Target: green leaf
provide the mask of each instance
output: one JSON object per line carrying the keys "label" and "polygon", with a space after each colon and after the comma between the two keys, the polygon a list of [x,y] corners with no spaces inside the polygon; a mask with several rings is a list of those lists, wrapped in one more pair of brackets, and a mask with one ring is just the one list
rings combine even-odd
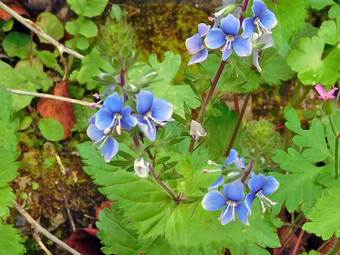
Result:
{"label": "green leaf", "polygon": [[280,54],[285,57],[287,56],[291,48],[297,33],[305,28],[305,20],[307,12],[305,8],[305,0],[293,0],[295,1],[287,0],[283,0],[277,2],[267,1],[268,6],[276,15],[278,21],[278,25],[274,28],[272,32],[273,34],[274,44]]}
{"label": "green leaf", "polygon": [[46,118],[44,118],[40,120],[38,126],[40,131],[44,138],[50,141],[59,141],[63,139],[64,137],[64,129],[62,124],[58,121],[54,119]]}
{"label": "green leaf", "polygon": [[320,10],[327,6],[335,4],[333,0],[310,0],[306,1],[311,5],[311,8],[318,10]]}
{"label": "green leaf", "polygon": [[[301,38],[296,49],[292,50],[287,60],[288,63],[294,71],[298,72],[298,76],[302,83],[307,84],[311,84],[313,85],[321,82],[322,84],[327,85],[333,86],[335,82],[339,79],[340,75],[340,66],[338,63],[340,56],[340,48],[338,47],[333,49],[324,57],[325,40],[317,36],[315,36],[311,38]],[[309,64],[313,62],[313,65]]]}
{"label": "green leaf", "polygon": [[24,118],[20,121],[20,125],[19,130],[21,131],[27,129],[31,124],[33,120],[32,117],[28,116],[24,116]]}
{"label": "green leaf", "polygon": [[0,224],[0,237],[1,235],[0,244],[0,253],[5,254],[17,255],[21,255],[25,253],[25,248],[23,244],[23,241],[18,230],[9,225],[5,224]]}
{"label": "green leaf", "polygon": [[123,13],[120,7],[118,6],[120,5],[114,4],[113,4],[111,8],[111,12],[110,13],[112,18],[116,19],[116,21],[120,21],[123,15]]}
{"label": "green leaf", "polygon": [[71,9],[75,11],[79,16],[94,17],[102,14],[108,2],[108,0],[67,0],[68,4],[70,5]]}
{"label": "green leaf", "polygon": [[165,53],[163,62],[159,62],[156,55],[154,54],[149,57],[149,62],[151,66],[158,74],[158,75],[148,88],[154,92],[157,96],[163,99],[168,101],[174,105],[174,109],[175,113],[184,118],[185,116],[185,104],[191,108],[196,108],[201,104],[197,96],[190,86],[186,84],[182,84],[178,85],[173,83],[173,79],[174,80],[180,68],[181,62],[181,58],[179,54],[175,54],[169,51]]}
{"label": "green leaf", "polygon": [[340,237],[340,220],[338,215],[340,208],[340,196],[339,198],[340,191],[339,182],[337,182],[337,185],[324,191],[322,195],[316,203],[314,207],[307,216],[310,221],[303,225],[303,229],[311,233],[313,233],[325,240],[330,239],[334,233],[336,237]]}
{"label": "green leaf", "polygon": [[328,14],[330,19],[331,18],[336,18],[340,17],[340,5],[338,4],[336,5],[335,5],[330,8]]}
{"label": "green leaf", "polygon": [[19,32],[14,31],[7,34],[2,43],[4,50],[9,57],[18,57],[22,59],[26,59],[29,57],[30,47],[30,36],[26,34],[19,33]]}
{"label": "green leaf", "polygon": [[98,29],[96,24],[91,20],[87,18],[81,17],[73,21],[67,22],[65,27],[68,33],[75,35],[79,34],[82,35],[87,38],[95,37],[98,33]]}
{"label": "green leaf", "polygon": [[[59,40],[64,37],[64,29],[63,25],[57,16],[52,13],[48,12],[43,12],[38,15],[36,23],[45,32],[49,35],[56,40]],[[41,38],[40,37],[40,41],[44,43],[47,43],[47,41]]]}
{"label": "green leaf", "polygon": [[318,32],[318,36],[323,39],[324,39],[325,43],[332,45],[336,45],[340,40],[340,18],[335,21],[336,20],[327,20],[323,22]]}
{"label": "green leaf", "polygon": [[44,50],[42,51],[36,51],[35,54],[45,66],[53,69],[59,73],[60,74],[64,73],[63,72],[63,71],[58,63],[57,58],[57,54],[53,53],[49,51]]}
{"label": "green leaf", "polygon": [[225,151],[230,140],[237,121],[237,115],[229,109],[225,103],[219,102],[215,102],[210,108],[206,115],[206,119],[203,125],[207,133],[207,135],[204,141],[203,146],[207,146],[209,151],[212,156],[211,160],[217,160],[216,155],[219,157],[224,154],[224,150]]}
{"label": "green leaf", "polygon": [[[155,183],[150,179],[145,179],[139,178],[132,173],[123,170],[97,161],[99,154],[89,143],[78,145],[79,153],[86,163],[85,171],[91,175],[97,185],[101,186],[100,191],[111,200],[118,201],[117,205],[123,210],[125,218],[129,221],[123,225],[136,231],[139,240],[146,242],[152,240],[156,240],[164,236],[170,246],[170,250],[187,250],[189,254],[207,254],[207,252],[215,253],[225,247],[229,242],[242,243],[252,242],[264,247],[276,247],[280,245],[279,240],[275,231],[275,226],[279,225],[278,221],[270,215],[262,215],[258,203],[255,203],[255,207],[250,226],[246,226],[239,222],[232,223],[226,226],[222,226],[218,220],[219,212],[207,212],[201,207],[199,198],[194,202],[177,204]],[[202,184],[207,185],[201,177],[190,178],[198,174],[202,177],[202,172],[197,170],[197,158],[185,157],[190,162],[184,164],[180,163],[177,167],[182,168],[181,172],[185,172],[190,179],[198,185],[190,185],[191,189],[190,193],[203,195],[199,188]],[[189,179],[178,180],[178,185],[187,184]]]}
{"label": "green leaf", "polygon": [[82,60],[82,64],[80,69],[78,70],[73,71],[71,75],[71,79],[76,80],[80,83],[83,84],[87,83],[88,84],[98,84],[93,79],[99,77],[100,73],[103,72],[112,73],[113,69],[108,59],[105,59],[96,48],[93,48],[91,52]]}
{"label": "green leaf", "polygon": [[[299,124],[298,116],[291,107],[284,112],[287,119],[286,126],[295,133],[293,140],[294,145],[299,149],[289,148],[287,153],[281,150],[277,151],[276,155],[273,157],[273,161],[279,164],[280,168],[288,172],[286,174],[276,173],[272,173],[280,181],[280,189],[274,196],[274,200],[279,202],[280,205],[285,204],[289,212],[293,212],[301,207],[302,211],[307,212],[314,206],[322,191],[323,186],[331,185],[334,174],[334,161],[335,147],[334,149],[335,138],[328,121],[322,121],[316,118],[312,120],[311,124],[309,129],[302,129]],[[324,164],[318,165],[319,162]]]}
{"label": "green leaf", "polygon": [[128,220],[122,216],[122,211],[116,206],[118,205],[113,205],[112,208],[103,210],[100,214],[99,220],[96,224],[100,231],[98,235],[104,245],[103,252],[106,254],[117,254],[124,255],[137,254],[140,250],[140,244],[137,233],[133,230],[128,228],[129,224]]}
{"label": "green leaf", "polygon": [[[2,61],[0,61],[0,85],[2,85],[8,88],[25,90],[28,91],[35,91],[35,86],[31,83],[27,82],[25,78],[9,65],[6,63]],[[17,111],[29,105],[33,97],[29,96],[24,96],[11,94],[13,106],[13,110]]]}

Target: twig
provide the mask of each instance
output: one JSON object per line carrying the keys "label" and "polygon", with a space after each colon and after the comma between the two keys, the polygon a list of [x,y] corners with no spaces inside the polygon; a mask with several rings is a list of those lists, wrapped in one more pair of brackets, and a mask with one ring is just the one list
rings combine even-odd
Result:
{"label": "twig", "polygon": [[66,175],[67,171],[67,170],[64,166],[59,155],[57,154],[59,153],[55,153],[55,157],[57,162],[59,166],[59,168],[62,174],[65,175]]}
{"label": "twig", "polygon": [[19,90],[15,89],[11,89],[7,88],[7,91],[14,94],[27,96],[31,96],[36,97],[45,98],[62,101],[67,102],[74,104],[77,104],[85,106],[92,108],[101,108],[101,105],[90,102],[88,102],[80,100],[68,98],[69,97],[58,96],[42,93],[27,91]]}
{"label": "twig", "polygon": [[298,255],[298,252],[300,245],[301,242],[304,234],[306,232],[303,230],[301,230],[299,234],[298,238],[294,246],[293,250],[291,254],[294,255]]}
{"label": "twig", "polygon": [[251,94],[247,94],[245,101],[242,107],[241,112],[238,119],[237,123],[234,130],[230,141],[226,150],[224,154],[226,156],[228,156],[231,149],[234,144],[235,141],[237,137],[238,132],[240,128],[242,121],[243,118],[247,107],[248,102],[250,98]]}
{"label": "twig", "polygon": [[45,32],[36,24],[29,19],[23,17],[1,1],[0,2],[0,8],[4,10],[4,11],[8,13],[19,22],[30,30],[56,47],[60,53],[62,57],[63,53],[67,53],[79,59],[84,59],[83,55],[73,50],[66,47],[62,44],[53,38]]}
{"label": "twig", "polygon": [[32,235],[33,237],[36,241],[42,250],[48,255],[53,255],[48,249],[42,241],[38,233],[34,232],[33,233]]}
{"label": "twig", "polygon": [[44,228],[29,215],[17,202],[14,202],[14,206],[19,213],[26,219],[28,223],[30,223],[33,229],[36,233],[40,233],[64,249],[70,253],[74,255],[81,255],[81,253],[80,253],[65,243],[49,232]]}
{"label": "twig", "polygon": [[72,215],[70,209],[68,201],[66,196],[64,194],[63,196],[64,200],[66,209],[70,222],[73,233],[74,232],[76,231],[76,226]]}

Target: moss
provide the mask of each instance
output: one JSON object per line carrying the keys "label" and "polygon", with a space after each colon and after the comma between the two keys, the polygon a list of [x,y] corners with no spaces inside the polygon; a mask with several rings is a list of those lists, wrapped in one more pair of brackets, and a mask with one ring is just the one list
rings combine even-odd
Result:
{"label": "moss", "polygon": [[197,32],[197,25],[201,22],[207,22],[208,13],[193,7],[193,5],[182,3],[179,4],[170,2],[170,3],[159,4],[155,3],[146,3],[139,6],[141,13],[131,18],[131,21],[135,30],[137,39],[137,47],[141,50],[144,57],[155,52],[159,57],[163,56],[163,53],[168,50],[181,53],[184,60],[188,60],[189,58],[188,54],[186,54],[185,39]]}

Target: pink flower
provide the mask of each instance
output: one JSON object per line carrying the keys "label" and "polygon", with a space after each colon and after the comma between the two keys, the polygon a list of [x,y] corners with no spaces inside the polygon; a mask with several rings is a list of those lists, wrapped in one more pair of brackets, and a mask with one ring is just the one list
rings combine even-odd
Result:
{"label": "pink flower", "polygon": [[319,95],[318,98],[324,101],[331,100],[329,99],[334,99],[336,98],[335,93],[338,89],[337,87],[332,88],[329,92],[326,91],[322,84],[319,84],[315,86],[315,89]]}

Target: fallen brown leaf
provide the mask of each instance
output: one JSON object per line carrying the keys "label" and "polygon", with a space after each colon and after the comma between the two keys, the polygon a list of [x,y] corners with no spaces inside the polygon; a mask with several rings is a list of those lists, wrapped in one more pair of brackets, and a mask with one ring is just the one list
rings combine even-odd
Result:
{"label": "fallen brown leaf", "polygon": [[[76,118],[71,103],[49,99],[41,98],[38,103],[37,109],[41,116],[45,118],[51,118],[57,120],[63,124],[64,130],[64,137],[65,139],[70,137],[72,133],[71,131],[74,126],[76,122]],[[54,88],[54,95],[59,96],[69,97],[68,88],[68,81],[65,80],[58,83]]]}

